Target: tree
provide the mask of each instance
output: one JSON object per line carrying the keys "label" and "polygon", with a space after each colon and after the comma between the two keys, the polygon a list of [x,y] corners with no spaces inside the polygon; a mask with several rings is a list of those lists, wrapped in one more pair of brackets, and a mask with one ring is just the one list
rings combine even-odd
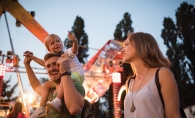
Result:
{"label": "tree", "polygon": [[10,78],[6,81],[3,83],[2,96],[4,99],[4,101],[8,102],[13,101],[15,101],[16,100],[18,96],[14,97],[13,96],[13,95],[15,91],[15,88],[19,85],[17,83],[13,85],[13,86],[12,88],[10,84],[9,84],[11,81],[11,75]]}
{"label": "tree", "polygon": [[114,39],[116,40],[123,41],[127,39],[127,36],[129,32],[133,32],[134,30],[131,25],[132,23],[132,21],[129,13],[126,12],[123,17],[123,20],[120,21],[119,24],[117,24],[114,34]]}
{"label": "tree", "polygon": [[176,81],[178,85],[180,100],[181,107],[182,106],[186,106],[194,104],[195,100],[195,10],[193,5],[186,3],[188,2],[182,2],[180,6],[176,11],[176,25],[171,18],[167,17],[164,18],[163,24],[164,28],[163,27],[161,36],[164,40],[164,44],[168,47],[166,54],[171,62],[173,64],[172,65],[171,69],[174,74]]}
{"label": "tree", "polygon": [[[114,40],[123,41],[125,41],[127,39],[128,33],[133,32],[134,30],[134,28],[130,25],[132,25],[132,21],[129,13],[125,12],[127,13],[124,13],[123,19],[118,23],[120,24],[117,24],[114,34]],[[125,73],[123,74],[127,75],[123,78],[122,77],[122,82],[120,83],[124,84],[126,80],[126,76],[128,76],[132,74],[132,70],[129,64],[124,63],[123,66]]]}
{"label": "tree", "polygon": [[[129,13],[125,12],[127,13],[124,13],[123,19],[118,23],[120,24],[117,24],[114,34],[114,40],[123,41],[125,41],[127,39],[128,33],[133,32],[134,30],[131,25],[132,23],[132,21]],[[108,99],[109,103],[109,117],[114,117],[113,114],[113,94],[112,92],[113,86],[112,83],[109,89],[107,93],[106,91],[105,97]],[[132,74],[132,69],[130,65],[130,64],[125,63],[123,64],[124,72],[121,72],[121,85],[125,84],[127,77],[128,76]],[[123,112],[124,108],[123,104],[122,102],[122,107],[121,109]],[[124,96],[123,94],[121,102],[122,101],[124,100]]]}
{"label": "tree", "polygon": [[[77,16],[73,26],[72,29],[72,31],[75,35],[78,41],[79,46],[80,45],[78,49],[78,54],[77,56],[79,61],[84,64],[87,60],[87,58],[89,55],[87,54],[88,48],[88,36],[85,32],[84,29],[85,25],[84,27],[84,21],[81,17]],[[64,42],[65,47],[69,48],[70,47],[72,46],[72,43],[66,38]]]}
{"label": "tree", "polygon": [[[125,12],[127,13],[124,13],[123,19],[118,23],[120,24],[117,24],[114,34],[114,40],[123,41],[125,41],[127,39],[128,33],[133,32],[134,30],[134,28],[130,25],[132,25],[132,21],[129,13]],[[126,80],[126,76],[128,76],[132,74],[132,70],[129,64],[123,64],[123,67],[126,75],[124,81],[123,79],[121,83],[124,84]]]}

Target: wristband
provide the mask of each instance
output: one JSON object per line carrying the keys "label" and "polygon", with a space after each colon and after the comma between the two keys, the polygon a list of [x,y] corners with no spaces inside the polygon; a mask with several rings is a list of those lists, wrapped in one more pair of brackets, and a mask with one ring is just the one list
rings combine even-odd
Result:
{"label": "wristband", "polygon": [[67,72],[67,71],[63,73],[62,72],[61,76],[70,75],[71,75],[71,72]]}

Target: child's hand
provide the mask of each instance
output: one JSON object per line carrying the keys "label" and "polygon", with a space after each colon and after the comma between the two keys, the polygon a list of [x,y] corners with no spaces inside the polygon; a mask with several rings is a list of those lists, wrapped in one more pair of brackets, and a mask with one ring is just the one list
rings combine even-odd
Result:
{"label": "child's hand", "polygon": [[75,36],[72,32],[68,31],[68,39],[73,42],[77,42],[77,38]]}

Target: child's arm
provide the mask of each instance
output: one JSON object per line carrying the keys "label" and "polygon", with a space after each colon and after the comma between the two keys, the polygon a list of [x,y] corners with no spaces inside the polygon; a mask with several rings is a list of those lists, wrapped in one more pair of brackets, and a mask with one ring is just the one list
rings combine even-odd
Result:
{"label": "child's arm", "polygon": [[73,33],[68,31],[68,39],[73,42],[72,48],[70,49],[72,49],[72,53],[75,54],[79,53],[78,52],[78,43],[77,39]]}
{"label": "child's arm", "polygon": [[33,53],[29,51],[27,51],[24,53],[28,52],[28,57],[30,58],[37,63],[42,66],[45,67],[45,63],[44,60],[41,59],[33,55]]}
{"label": "child's arm", "polygon": [[44,60],[41,59],[33,55],[32,56],[32,60],[33,60],[40,65],[44,67],[45,67],[45,63]]}

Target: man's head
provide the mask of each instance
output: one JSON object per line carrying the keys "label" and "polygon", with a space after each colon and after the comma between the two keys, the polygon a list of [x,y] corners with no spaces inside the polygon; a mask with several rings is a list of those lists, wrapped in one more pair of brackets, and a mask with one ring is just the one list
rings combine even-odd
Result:
{"label": "man's head", "polygon": [[61,40],[59,36],[55,34],[51,34],[49,35],[45,38],[44,43],[46,47],[49,52],[58,53],[62,52],[63,50],[63,45]]}
{"label": "man's head", "polygon": [[57,65],[58,57],[59,59],[60,55],[56,53],[48,53],[44,56],[45,66],[49,75],[53,82],[54,80],[55,83],[60,82],[60,76],[59,69]]}

